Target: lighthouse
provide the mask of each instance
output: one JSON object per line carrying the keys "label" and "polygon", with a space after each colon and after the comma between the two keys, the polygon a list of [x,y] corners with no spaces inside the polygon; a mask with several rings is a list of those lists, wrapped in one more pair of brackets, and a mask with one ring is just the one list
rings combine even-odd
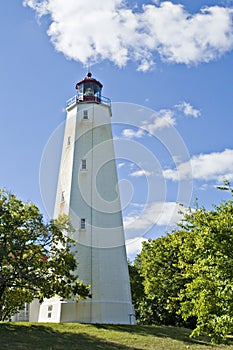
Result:
{"label": "lighthouse", "polygon": [[102,96],[102,84],[88,73],[85,78],[76,84],[76,95],[67,101],[66,111],[67,113],[57,189],[54,213],[55,219],[61,214],[68,214],[75,230],[72,236],[76,243],[73,251],[77,261],[79,279],[90,286],[90,296],[86,299],[77,302],[73,300],[62,300],[58,297],[46,300],[38,307],[38,322],[70,322],[116,324],[134,324],[135,320],[131,297],[130,286],[120,199],[111,123],[111,100]]}

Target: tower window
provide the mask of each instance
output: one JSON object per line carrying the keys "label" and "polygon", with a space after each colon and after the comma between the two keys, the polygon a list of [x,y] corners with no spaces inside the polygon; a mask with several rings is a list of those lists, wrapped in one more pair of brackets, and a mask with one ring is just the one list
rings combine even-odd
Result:
{"label": "tower window", "polygon": [[67,140],[67,145],[69,146],[71,142],[71,137],[69,136]]}
{"label": "tower window", "polygon": [[88,119],[88,110],[83,110],[83,119]]}
{"label": "tower window", "polygon": [[80,223],[80,229],[86,229],[86,219],[85,218],[81,218]]}
{"label": "tower window", "polygon": [[64,195],[65,193],[65,191],[62,191],[61,197],[61,201],[62,203],[65,199]]}
{"label": "tower window", "polygon": [[82,159],[81,164],[81,168],[82,170],[86,170],[87,168],[87,164],[86,159]]}
{"label": "tower window", "polygon": [[51,318],[52,317],[52,313],[53,307],[54,306],[50,305],[48,307],[48,318]]}

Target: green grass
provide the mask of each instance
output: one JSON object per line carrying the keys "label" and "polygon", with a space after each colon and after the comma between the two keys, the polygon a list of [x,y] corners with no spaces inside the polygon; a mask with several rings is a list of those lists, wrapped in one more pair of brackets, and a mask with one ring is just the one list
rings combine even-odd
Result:
{"label": "green grass", "polygon": [[110,350],[203,350],[218,349],[233,350],[233,341],[230,340],[229,345],[212,345],[207,337],[201,337],[194,339],[189,339],[190,330],[183,328],[160,326],[122,326],[100,325],[64,324],[6,323],[0,323],[0,350],[6,349],[13,350],[23,349],[42,350]]}

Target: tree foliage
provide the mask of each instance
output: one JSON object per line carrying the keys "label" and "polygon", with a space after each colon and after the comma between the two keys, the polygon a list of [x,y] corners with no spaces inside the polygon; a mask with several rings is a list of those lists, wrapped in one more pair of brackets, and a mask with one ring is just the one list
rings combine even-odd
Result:
{"label": "tree foliage", "polygon": [[187,238],[182,246],[180,257],[179,265],[182,270],[183,275],[190,280],[180,294],[179,297],[181,304],[180,314],[185,318],[192,316],[197,316],[197,325],[192,334],[194,336],[198,335],[204,332],[211,336],[216,341],[220,341],[228,334],[233,331],[233,268],[233,201],[230,199],[213,208],[213,210],[207,210],[203,208],[196,210],[194,213],[190,212],[184,217],[183,229],[187,234]]}
{"label": "tree foliage", "polygon": [[[139,320],[148,323],[179,324],[193,327],[192,337],[204,333],[208,334],[216,342],[222,341],[227,335],[233,332],[233,212],[233,199],[223,202],[209,210],[203,208],[190,209],[184,213],[184,217],[177,230],[168,235],[144,243],[142,251],[137,257],[135,266],[139,274],[144,290],[137,305],[137,311],[139,315]],[[228,190],[233,196],[233,191],[227,181],[219,189]]]}
{"label": "tree foliage", "polygon": [[[146,322],[148,318],[147,313],[144,315],[144,311],[145,309],[144,304],[146,301],[144,290],[143,282],[144,280],[140,273],[140,263],[139,259],[135,259],[134,263],[130,262],[131,261],[128,262],[130,279],[131,291],[132,299],[135,311],[135,316],[138,323],[149,323],[150,322]],[[144,320],[144,317],[146,317],[146,320]]]}
{"label": "tree foliage", "polygon": [[[193,319],[189,319],[185,322],[181,315],[177,313],[180,308],[180,302],[178,298],[180,290],[184,287],[187,280],[182,273],[178,265],[179,257],[179,251],[185,236],[183,232],[177,231],[171,235],[160,237],[155,240],[149,240],[148,242],[144,242],[142,251],[135,260],[133,267],[137,269],[141,279],[141,283],[143,286],[143,296],[141,292],[141,298],[136,302],[137,318],[141,323],[151,324],[155,323],[169,325],[192,325]],[[135,302],[134,293],[133,295],[133,301]]]}
{"label": "tree foliage", "polygon": [[31,302],[36,296],[41,301],[45,298],[49,298],[55,295],[65,298],[75,297],[78,298],[85,297],[88,293],[88,287],[78,280],[75,271],[77,267],[75,258],[71,251],[73,244],[72,240],[68,236],[72,231],[68,218],[64,216],[56,220],[52,220],[48,223],[44,223],[43,217],[36,206],[31,203],[24,203],[11,193],[1,190],[0,193],[0,320],[8,319],[22,308],[25,302]]}

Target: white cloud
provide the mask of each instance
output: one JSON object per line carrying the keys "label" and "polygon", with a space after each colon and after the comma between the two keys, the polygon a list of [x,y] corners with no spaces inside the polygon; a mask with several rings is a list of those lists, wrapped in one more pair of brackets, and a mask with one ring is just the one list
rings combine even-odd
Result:
{"label": "white cloud", "polygon": [[142,203],[138,203],[132,202],[131,205],[132,207],[137,208],[144,208],[145,206],[144,202],[142,205]]}
{"label": "white cloud", "polygon": [[166,1],[159,3],[155,2],[149,5],[143,5],[142,9],[129,8],[124,0],[110,0],[106,1],[98,0],[65,0],[24,0],[23,4],[35,10],[38,16],[50,15],[50,23],[48,34],[57,51],[62,52],[67,58],[82,62],[84,64],[98,62],[105,59],[110,60],[119,66],[125,66],[129,60],[136,61],[138,65],[138,70],[145,71],[151,69],[158,54],[162,60],[170,62],[183,63],[188,65],[203,62],[208,62],[217,58],[226,52],[232,50],[233,42],[232,8],[220,6],[215,6],[202,8],[198,13],[188,13],[182,5]]}
{"label": "white cloud", "polygon": [[164,177],[171,180],[176,181],[180,180],[194,178],[192,179],[205,180],[207,181],[212,180],[221,181],[225,178],[231,181],[233,180],[233,149],[227,149],[221,152],[215,152],[208,154],[203,154],[197,155],[192,157],[189,162],[182,163],[178,165],[177,169],[167,169],[163,171]]}
{"label": "white cloud", "polygon": [[182,5],[172,3],[168,1],[164,1],[159,7],[150,5],[144,7],[144,19],[143,26],[150,27],[148,31],[151,35],[147,43],[148,47],[154,48],[156,47],[162,58],[171,62],[190,64],[209,61],[217,58],[218,56],[231,49],[233,44],[232,13],[232,9],[218,6],[206,7],[200,10],[200,12],[192,15],[186,11]]}
{"label": "white cloud", "polygon": [[140,64],[138,65],[137,70],[140,71],[145,72],[153,69],[151,68],[154,68],[155,64],[155,62],[151,59],[147,60],[149,59],[142,59]]}
{"label": "white cloud", "polygon": [[135,171],[130,174],[131,177],[138,177],[147,176],[151,176],[152,174],[153,173],[146,170],[142,170],[144,169],[136,171]]}
{"label": "white cloud", "polygon": [[122,132],[122,136],[123,136],[127,138],[140,138],[144,135],[144,131],[141,129],[139,129],[136,131],[132,129],[124,129]]}
{"label": "white cloud", "polygon": [[134,257],[141,252],[142,248],[142,243],[148,240],[146,239],[141,237],[137,237],[133,239],[126,240],[126,248],[127,256],[132,257]]}
{"label": "white cloud", "polygon": [[118,169],[122,168],[126,165],[125,164],[123,161],[122,163],[120,163],[117,165]]}
{"label": "white cloud", "polygon": [[[162,129],[171,127],[176,125],[176,120],[177,114],[175,110],[173,109],[162,109],[157,112],[154,112],[152,116],[150,121],[143,121],[142,124],[142,128],[152,134],[157,130],[161,130]],[[174,106],[175,108],[179,110],[186,116],[191,116],[196,118],[200,116],[201,114],[199,110],[193,107],[190,103],[184,101]],[[128,133],[128,137],[137,137],[137,131],[136,134],[133,130],[129,129],[126,129],[126,136]],[[138,137],[143,134],[143,130],[141,129],[139,130],[138,131]]]}
{"label": "white cloud", "polygon": [[197,109],[193,107],[190,103],[184,101],[180,103],[176,105],[175,104],[175,109],[176,108],[184,113],[185,116],[191,116],[195,118],[199,117],[201,114],[200,110]]}
{"label": "white cloud", "polygon": [[204,191],[208,190],[210,186],[206,183],[202,184],[199,188],[199,190]]}
{"label": "white cloud", "polygon": [[150,133],[154,134],[154,131],[159,130],[173,126],[176,124],[175,116],[173,111],[168,109],[163,109],[158,112],[155,112],[154,115],[153,119],[150,123],[150,121],[143,121],[142,123],[142,127]]}
{"label": "white cloud", "polygon": [[126,231],[133,230],[148,230],[151,226],[155,224],[159,226],[169,225],[171,226],[179,222],[183,215],[180,212],[180,207],[177,203],[173,202],[155,202],[145,206],[145,209],[139,212],[138,215],[130,215],[124,218],[124,224]]}

